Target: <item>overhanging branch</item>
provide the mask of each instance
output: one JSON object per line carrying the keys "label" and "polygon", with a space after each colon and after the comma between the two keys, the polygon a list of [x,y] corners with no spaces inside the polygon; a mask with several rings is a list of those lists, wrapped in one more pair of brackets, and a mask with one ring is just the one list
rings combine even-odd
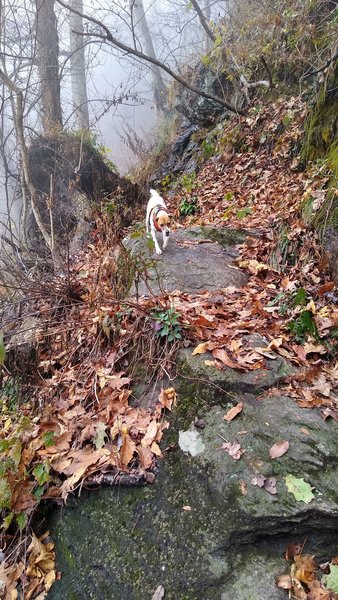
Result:
{"label": "overhanging branch", "polygon": [[227,109],[228,110],[237,114],[243,115],[245,113],[228,102],[213,94],[203,91],[191,84],[171,69],[164,63],[155,58],[153,58],[140,51],[125,44],[116,38],[105,24],[93,17],[84,14],[72,8],[62,0],[57,0],[58,3],[64,8],[78,15],[102,29],[104,33],[98,33],[94,32],[90,33],[84,33],[81,35],[94,37],[110,43],[127,54],[134,56],[141,60],[157,66],[164,71],[171,77],[183,86],[192,92],[207,99],[211,100]]}

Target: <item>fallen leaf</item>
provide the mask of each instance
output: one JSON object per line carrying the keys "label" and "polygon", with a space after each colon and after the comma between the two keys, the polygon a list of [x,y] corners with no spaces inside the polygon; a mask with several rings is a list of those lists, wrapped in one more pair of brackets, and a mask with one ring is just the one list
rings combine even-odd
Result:
{"label": "fallen leaf", "polygon": [[277,577],[275,582],[278,587],[283,589],[290,590],[291,590],[292,586],[291,576],[288,574],[284,574]]}
{"label": "fallen leaf", "polygon": [[256,476],[251,480],[252,485],[254,485],[260,488],[264,488],[266,491],[272,495],[276,495],[277,494],[276,483],[276,479],[274,478],[266,478],[261,474],[260,474]]}
{"label": "fallen leaf", "polygon": [[333,290],[335,286],[334,282],[331,281],[324,284],[318,288],[317,294],[321,297],[322,296],[326,293]]}
{"label": "fallen leaf", "polygon": [[330,600],[331,598],[331,592],[328,590],[326,590],[321,587],[321,583],[317,580],[314,581],[307,586],[311,589],[310,590],[307,596],[307,600]]}
{"label": "fallen leaf", "polygon": [[153,595],[151,600],[162,600],[163,596],[164,598],[165,592],[164,588],[161,584],[156,590],[154,594]]}
{"label": "fallen leaf", "polygon": [[209,349],[209,342],[205,342],[198,344],[195,348],[192,353],[193,357],[195,355],[202,354],[208,351]]}
{"label": "fallen leaf", "polygon": [[132,440],[128,434],[126,434],[125,436],[124,434],[122,446],[120,452],[120,459],[123,466],[127,467],[128,465],[131,461],[133,457],[134,453],[136,449],[136,445],[134,441]]}
{"label": "fallen leaf", "polygon": [[172,407],[172,406],[176,404],[176,392],[174,388],[170,388],[164,389],[162,388],[160,393],[159,400],[160,404],[164,407],[171,411]]}
{"label": "fallen leaf", "polygon": [[245,451],[246,450],[241,449],[240,444],[236,442],[233,443],[229,442],[224,442],[221,447],[233,458],[238,461],[242,455]]}
{"label": "fallen leaf", "polygon": [[256,476],[251,480],[252,485],[257,486],[260,488],[263,488],[265,483],[266,479],[263,475],[260,474]]}
{"label": "fallen leaf", "polygon": [[96,449],[98,450],[104,447],[106,438],[107,438],[106,429],[106,424],[100,421],[94,425],[96,434],[95,432],[94,444]]}
{"label": "fallen leaf", "polygon": [[235,406],[230,409],[224,416],[224,420],[228,421],[229,422],[233,420],[242,410],[244,405],[242,401]]}
{"label": "fallen leaf", "polygon": [[243,480],[241,480],[240,485],[241,492],[243,496],[246,496],[247,494],[247,485],[245,481]]}
{"label": "fallen leaf", "polygon": [[276,495],[277,494],[276,483],[276,479],[274,478],[267,478],[265,481],[264,485],[264,489],[269,493],[272,495]]}
{"label": "fallen leaf", "polygon": [[162,453],[160,448],[158,444],[154,441],[151,445],[150,449],[153,454],[158,457],[162,457]]}
{"label": "fallen leaf", "polygon": [[303,546],[302,544],[292,543],[294,544],[289,544],[286,550],[285,555],[286,560],[289,560],[293,558],[297,555],[301,553]]}
{"label": "fallen leaf", "polygon": [[142,447],[150,446],[155,439],[157,434],[157,430],[158,426],[156,420],[152,420],[149,424],[147,428],[146,432],[141,442]]}
{"label": "fallen leaf", "polygon": [[152,464],[153,458],[153,454],[151,450],[147,447],[137,446],[136,450],[138,455],[140,459],[141,464],[144,469],[148,469]]}
{"label": "fallen leaf", "polygon": [[183,510],[188,512],[192,510],[191,507],[192,506],[186,505],[182,507]]}
{"label": "fallen leaf", "polygon": [[314,559],[314,555],[303,554],[299,554],[294,557],[294,565],[293,576],[300,581],[306,584],[312,582],[315,578],[314,572],[316,567]]}
{"label": "fallen leaf", "polygon": [[284,479],[289,492],[292,493],[297,501],[302,501],[306,503],[310,503],[314,497],[312,491],[313,487],[309,483],[305,482],[303,478],[297,478],[289,473]]}
{"label": "fallen leaf", "polygon": [[330,564],[330,573],[327,575],[323,576],[323,580],[325,583],[326,587],[335,592],[336,593],[338,593],[338,565],[332,564]]}
{"label": "fallen leaf", "polygon": [[289,448],[289,442],[285,440],[281,440],[275,444],[270,448],[269,453],[270,457],[273,459],[279,458],[287,452]]}
{"label": "fallen leaf", "polygon": [[220,361],[226,366],[233,369],[238,369],[245,370],[245,368],[235,362],[229,357],[224,349],[217,349],[212,351],[212,353],[213,357]]}

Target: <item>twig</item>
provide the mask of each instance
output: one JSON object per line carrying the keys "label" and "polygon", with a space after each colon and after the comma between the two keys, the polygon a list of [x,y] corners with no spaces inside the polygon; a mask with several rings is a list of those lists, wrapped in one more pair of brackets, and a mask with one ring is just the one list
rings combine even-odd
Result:
{"label": "twig", "polygon": [[314,75],[318,74],[318,73],[323,71],[332,63],[338,58],[338,52],[336,52],[330,59],[326,61],[326,62],[322,67],[312,71],[310,73],[302,75],[301,78],[302,80]]}

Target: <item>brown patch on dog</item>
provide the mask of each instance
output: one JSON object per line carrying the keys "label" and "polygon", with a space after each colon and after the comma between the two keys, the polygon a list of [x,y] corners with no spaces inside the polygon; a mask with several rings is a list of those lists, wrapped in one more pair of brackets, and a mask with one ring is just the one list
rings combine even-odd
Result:
{"label": "brown patch on dog", "polygon": [[159,227],[170,226],[170,218],[168,214],[164,211],[160,211],[160,212],[156,220]]}

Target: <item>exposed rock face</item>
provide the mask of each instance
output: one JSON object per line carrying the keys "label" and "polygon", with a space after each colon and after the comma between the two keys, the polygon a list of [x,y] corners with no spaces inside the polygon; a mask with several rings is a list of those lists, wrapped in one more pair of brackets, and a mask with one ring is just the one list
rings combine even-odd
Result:
{"label": "exposed rock face", "polygon": [[145,235],[140,238],[125,240],[125,245],[135,257],[147,259],[152,258],[152,265],[144,273],[140,272],[137,285],[132,287],[131,295],[147,295],[156,294],[163,290],[170,292],[177,289],[187,292],[196,293],[206,290],[217,290],[230,285],[242,286],[247,280],[246,274],[234,265],[234,258],[238,255],[234,245],[243,241],[246,233],[232,230],[194,227],[189,229],[181,230],[171,233],[168,247],[162,255],[158,256],[149,250]]}
{"label": "exposed rock face", "polygon": [[[212,125],[220,115],[226,112],[226,109],[219,104],[213,101],[198,95],[185,88],[181,88],[174,107],[178,112],[182,114],[192,123],[205,126]],[[241,99],[234,98],[234,88],[227,77],[227,73],[220,74],[215,72],[208,66],[202,64],[197,67],[196,79],[193,83],[202,91],[211,93],[222,98],[226,96],[230,102],[235,103],[240,109]]]}
{"label": "exposed rock face", "polygon": [[[112,600],[151,598],[158,586],[162,585],[169,600],[286,600],[287,594],[274,585],[275,577],[288,568],[282,554],[290,542],[306,542],[306,551],[324,559],[335,553],[338,528],[337,467],[337,425],[332,421],[323,421],[318,413],[313,410],[299,408],[291,398],[277,396],[258,400],[253,393],[229,394],[226,380],[210,395],[211,385],[206,385],[199,367],[195,369],[193,356],[189,366],[179,363],[180,374],[174,384],[179,392],[178,406],[172,416],[166,445],[180,442],[160,463],[160,473],[153,486],[135,489],[104,489],[69,504],[65,512],[55,516],[50,526],[57,546],[58,566],[63,575],[48,595],[49,600]],[[284,478],[288,473],[303,478],[313,487],[314,499],[308,504],[296,500],[286,487]],[[277,494],[273,495],[251,483],[258,474],[276,479]],[[268,449],[280,439],[290,440],[289,451],[279,459],[271,460]],[[222,447],[224,440],[240,443],[245,452],[238,461],[231,458]],[[239,400],[244,401],[244,410],[231,424],[224,421],[224,413]],[[261,388],[252,386],[250,391],[258,393]],[[236,375],[238,385],[243,375]]]}

